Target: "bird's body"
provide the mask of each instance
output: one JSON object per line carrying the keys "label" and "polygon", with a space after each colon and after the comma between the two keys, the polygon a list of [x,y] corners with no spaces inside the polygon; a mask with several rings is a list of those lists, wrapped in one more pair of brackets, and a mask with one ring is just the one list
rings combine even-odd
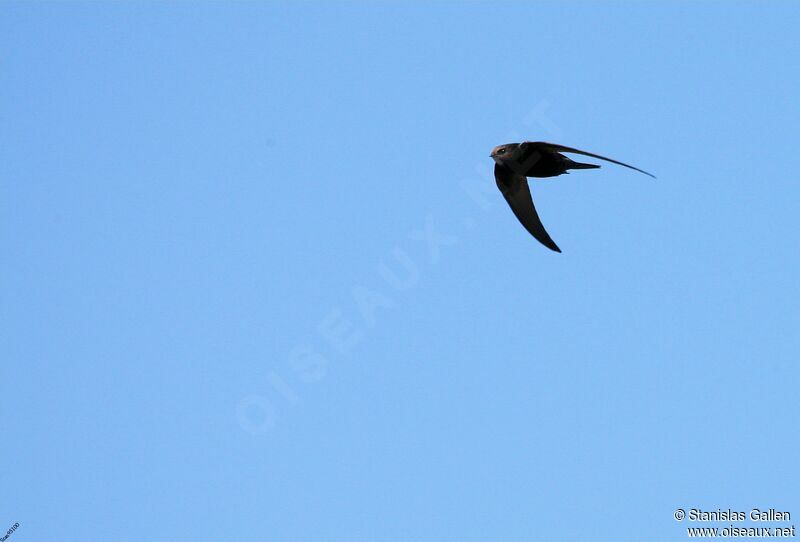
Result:
{"label": "bird's body", "polygon": [[531,144],[507,144],[493,149],[493,157],[500,156],[495,153],[505,150],[508,155],[499,159],[502,163],[516,173],[528,177],[544,178],[557,176],[568,172],[569,169],[588,168],[597,168],[601,166],[578,163],[558,152],[543,152]]}
{"label": "bird's body", "polygon": [[491,155],[495,162],[495,176],[497,185],[517,218],[531,235],[553,251],[561,252],[544,228],[535,209],[526,177],[546,178],[561,175],[572,169],[595,169],[601,166],[576,162],[560,153],[575,153],[611,162],[640,172],[653,177],[650,173],[621,162],[608,158],[576,149],[555,144],[542,142],[525,142],[501,145],[493,149]]}

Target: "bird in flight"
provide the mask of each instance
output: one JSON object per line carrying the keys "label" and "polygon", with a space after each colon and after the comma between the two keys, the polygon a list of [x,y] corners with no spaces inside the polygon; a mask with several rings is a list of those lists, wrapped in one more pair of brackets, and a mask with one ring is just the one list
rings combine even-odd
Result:
{"label": "bird in flight", "polygon": [[493,149],[490,156],[495,162],[494,172],[497,185],[515,215],[528,232],[541,243],[555,252],[562,252],[546,231],[538,215],[532,199],[527,177],[553,177],[566,173],[573,169],[598,169],[599,165],[576,162],[560,153],[573,153],[608,161],[640,172],[654,178],[652,174],[625,163],[595,154],[561,145],[543,142],[526,142],[520,143],[511,143],[498,146]]}

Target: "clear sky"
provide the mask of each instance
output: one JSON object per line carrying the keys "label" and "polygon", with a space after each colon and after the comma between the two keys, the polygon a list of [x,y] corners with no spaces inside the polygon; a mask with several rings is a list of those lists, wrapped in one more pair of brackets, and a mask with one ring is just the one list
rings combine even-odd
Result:
{"label": "clear sky", "polygon": [[[674,509],[776,508],[800,516],[798,420],[800,141],[800,8],[796,2],[586,2],[568,3],[165,3],[1,3],[0,8],[0,240],[2,244],[0,342],[0,534],[19,521],[10,542],[79,541],[661,541],[684,540],[686,523],[673,520]],[[494,145],[523,139],[555,141],[624,160],[658,175],[657,181],[615,165],[531,183],[541,218],[564,254],[551,253],[523,231],[494,186],[488,154]]]}

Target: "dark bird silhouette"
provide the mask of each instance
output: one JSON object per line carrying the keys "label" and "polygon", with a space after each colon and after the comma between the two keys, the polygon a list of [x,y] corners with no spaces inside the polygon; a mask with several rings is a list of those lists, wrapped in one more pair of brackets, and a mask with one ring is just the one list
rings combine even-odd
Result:
{"label": "dark bird silhouette", "polygon": [[566,173],[573,169],[598,169],[599,165],[576,162],[560,153],[573,153],[608,161],[640,172],[654,178],[652,174],[630,165],[603,156],[560,145],[543,142],[524,142],[500,145],[493,149],[490,156],[495,160],[495,176],[497,185],[517,218],[529,233],[545,246],[556,252],[562,252],[546,231],[538,215],[530,193],[527,177],[553,177]]}

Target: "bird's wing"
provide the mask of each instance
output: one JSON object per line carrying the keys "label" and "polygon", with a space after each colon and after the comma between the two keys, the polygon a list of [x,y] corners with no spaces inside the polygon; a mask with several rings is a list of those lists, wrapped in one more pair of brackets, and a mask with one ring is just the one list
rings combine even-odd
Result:
{"label": "bird's wing", "polygon": [[507,167],[495,163],[495,176],[497,185],[515,215],[528,232],[545,246],[557,252],[562,252],[546,231],[536,211],[531,195],[527,179],[523,176],[517,174]]}
{"label": "bird's wing", "polygon": [[566,146],[544,142],[523,142],[520,146],[520,150],[526,154],[532,151],[538,150],[540,152],[565,152],[578,154],[603,160],[629,168],[655,178],[655,176],[650,173],[638,168],[610,158]]}

